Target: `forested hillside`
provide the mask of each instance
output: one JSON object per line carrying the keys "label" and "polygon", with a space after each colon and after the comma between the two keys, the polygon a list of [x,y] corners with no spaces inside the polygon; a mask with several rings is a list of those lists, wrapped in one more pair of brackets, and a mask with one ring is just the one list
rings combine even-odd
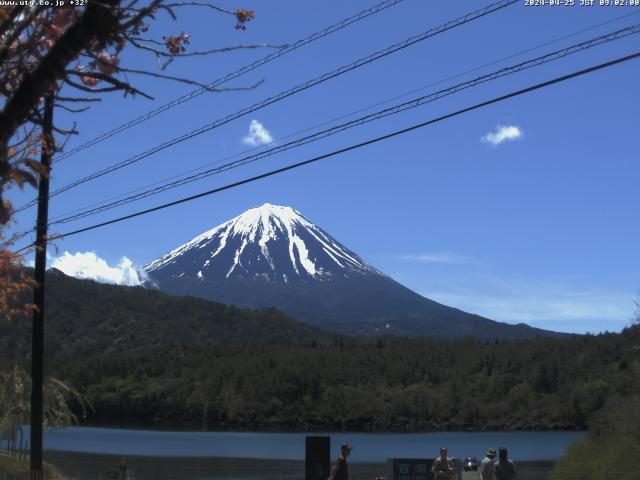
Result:
{"label": "forested hillside", "polygon": [[623,333],[502,343],[412,341],[384,338],[370,344],[286,346],[216,346],[151,348],[128,352],[106,352],[83,356],[56,355],[50,371],[85,392],[96,408],[95,415],[100,417],[157,418],[194,422],[212,428],[262,428],[388,430],[481,429],[581,429],[589,426],[594,414],[610,399],[632,395],[639,392],[640,366],[636,345],[640,345],[640,327],[633,327]]}
{"label": "forested hillside", "polygon": [[[48,278],[46,341],[46,371],[86,394],[96,409],[87,422],[112,418],[145,420],[162,419],[212,428],[401,430],[474,429],[582,429],[592,424],[595,414],[609,402],[640,393],[640,326],[631,327],[620,334],[587,335],[502,342],[423,340],[382,337],[357,339],[330,334],[294,320],[277,311],[239,309],[189,297],[175,297],[155,291],[98,284],[74,279],[54,271]],[[27,365],[30,348],[30,321],[0,322],[0,369],[7,370],[16,363]]]}
{"label": "forested hillside", "polygon": [[[160,349],[228,344],[248,344],[257,342],[261,344],[295,344],[332,342],[337,336],[295,320],[274,309],[241,309],[191,297],[178,297],[143,288],[108,285],[72,278],[54,270],[47,273],[46,325],[45,350],[48,355],[67,355],[82,357],[99,352],[128,352],[156,347]],[[0,358],[23,358],[31,349],[30,320],[19,319],[11,322],[0,320]]]}

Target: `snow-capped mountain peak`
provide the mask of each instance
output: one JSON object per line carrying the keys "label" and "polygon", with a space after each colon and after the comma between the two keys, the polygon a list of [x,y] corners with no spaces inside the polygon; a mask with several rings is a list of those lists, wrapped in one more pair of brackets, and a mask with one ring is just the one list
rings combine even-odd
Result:
{"label": "snow-capped mountain peak", "polygon": [[269,280],[287,282],[297,277],[310,278],[321,280],[337,275],[346,275],[357,273],[379,273],[354,253],[347,249],[293,208],[266,203],[259,207],[252,208],[232,219],[200,235],[149,264],[145,269],[149,273],[162,271],[163,276],[169,275],[174,278],[186,276],[201,279],[239,276],[244,278],[261,276]]}
{"label": "snow-capped mountain peak", "polygon": [[461,338],[468,336],[491,340],[497,338],[528,338],[545,332],[528,327],[501,324],[442,305],[417,294],[372,267],[296,210],[267,203],[244,213],[200,235],[149,264],[145,269],[148,274],[147,285],[172,294],[196,296],[229,305],[256,308],[274,307],[297,319],[343,334],[389,334],[407,336],[427,336],[439,338]]}

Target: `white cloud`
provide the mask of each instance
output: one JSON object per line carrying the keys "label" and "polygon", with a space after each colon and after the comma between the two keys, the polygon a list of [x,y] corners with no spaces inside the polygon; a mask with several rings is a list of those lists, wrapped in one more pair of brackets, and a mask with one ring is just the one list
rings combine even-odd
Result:
{"label": "white cloud", "polygon": [[525,323],[539,328],[578,333],[607,331],[618,331],[630,323],[634,310],[634,294],[602,291],[578,292],[567,289],[556,289],[550,285],[543,289],[532,289],[516,288],[511,291],[489,292],[462,290],[446,292],[440,291],[423,292],[425,296],[441,303],[484,316],[494,320],[510,323]]}
{"label": "white cloud", "polygon": [[494,146],[499,145],[508,140],[516,140],[522,138],[523,134],[522,130],[517,126],[506,126],[498,125],[496,132],[489,132],[480,139],[485,143],[489,143]]}
{"label": "white cloud", "polygon": [[478,260],[466,256],[445,252],[441,252],[439,253],[426,253],[418,254],[400,255],[398,258],[403,261],[412,262],[434,263],[451,264],[462,264],[466,265],[479,264]]}
{"label": "white cloud", "polygon": [[142,272],[138,271],[131,260],[125,256],[120,259],[119,263],[115,266],[109,266],[105,260],[101,258],[94,252],[77,252],[74,254],[65,251],[63,255],[52,260],[49,266],[57,269],[70,276],[82,279],[90,279],[102,283],[116,284],[120,285],[135,286],[140,285],[144,279]]}
{"label": "white cloud", "polygon": [[263,124],[256,120],[251,120],[249,127],[249,132],[246,136],[242,138],[242,142],[247,145],[253,147],[266,144],[272,142],[273,138],[270,132],[265,128]]}

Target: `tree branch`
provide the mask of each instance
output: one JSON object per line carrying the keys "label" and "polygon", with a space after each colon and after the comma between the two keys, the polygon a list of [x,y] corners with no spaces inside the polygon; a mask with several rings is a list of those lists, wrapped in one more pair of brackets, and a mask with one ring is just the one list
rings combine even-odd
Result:
{"label": "tree branch", "polygon": [[209,8],[222,13],[229,14],[235,16],[235,12],[221,8],[212,4],[205,3],[192,1],[182,2],[169,4],[165,4],[166,7],[170,8],[190,6]]}
{"label": "tree branch", "polygon": [[2,49],[0,49],[0,65],[3,65],[11,49],[11,46],[14,42],[27,27],[31,25],[35,18],[42,12],[45,7],[39,6],[34,9],[28,16],[17,25],[14,25],[14,29],[8,37],[4,41],[4,45]]}
{"label": "tree branch", "polygon": [[194,85],[211,92],[236,91],[246,91],[255,89],[266,80],[262,79],[253,85],[246,87],[234,87],[218,89],[219,88],[212,88],[205,84],[185,78],[152,72],[148,71],[117,67],[118,72],[119,71],[135,74],[142,75],[171,80],[183,83]]}
{"label": "tree branch", "polygon": [[7,18],[0,26],[0,37],[2,37],[14,23],[14,21],[24,9],[24,6],[14,6],[11,10]]}
{"label": "tree branch", "polygon": [[93,98],[75,97],[71,97],[55,96],[55,100],[66,102],[100,102],[102,98]]}
{"label": "tree branch", "polygon": [[124,90],[126,94],[133,94],[131,95],[139,94],[149,99],[154,99],[152,97],[129,84],[111,76],[100,72],[91,71],[83,72],[78,72],[74,70],[67,70],[65,75],[73,75],[81,77],[91,77],[108,83],[114,86],[118,90]]}
{"label": "tree branch", "polygon": [[[137,48],[151,52],[158,56],[174,58],[180,57],[203,56],[218,53],[223,53],[237,50],[248,49],[266,48],[281,49],[287,48],[288,44],[278,45],[265,44],[245,45],[241,45],[211,49],[202,51],[186,52],[176,53],[174,54],[141,44],[130,36],[126,39]],[[147,38],[145,41],[149,41]]]}
{"label": "tree branch", "polygon": [[8,140],[12,137],[16,130],[26,119],[29,113],[38,103],[42,97],[58,79],[63,77],[66,66],[88,45],[95,43],[101,48],[118,30],[118,21],[114,14],[113,9],[119,0],[103,0],[113,8],[108,8],[95,2],[89,2],[79,19],[62,34],[33,71],[25,74],[19,86],[7,100],[0,114],[0,175],[4,177],[10,168],[6,157]]}
{"label": "tree branch", "polygon": [[[82,91],[93,93],[103,93],[119,91],[123,90],[127,91],[127,89],[120,86],[115,85],[111,87],[107,87],[93,88],[87,87],[79,83],[72,81],[69,77],[64,78],[64,82]],[[135,94],[139,94],[144,97],[152,100],[155,98],[134,88],[129,85],[130,90],[131,89],[130,93]],[[95,75],[89,75],[89,73],[84,73],[81,75],[91,76]]]}
{"label": "tree branch", "polygon": [[143,19],[154,12],[154,11],[160,4],[162,0],[154,0],[151,4],[146,7],[142,8],[132,19],[121,25],[121,31],[125,32],[130,28],[134,26],[139,24]]}

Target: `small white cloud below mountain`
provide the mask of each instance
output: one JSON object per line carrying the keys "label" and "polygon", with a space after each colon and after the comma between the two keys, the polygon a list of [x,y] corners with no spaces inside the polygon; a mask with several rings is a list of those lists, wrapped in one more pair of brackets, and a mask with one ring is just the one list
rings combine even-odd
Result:
{"label": "small white cloud below mountain", "polygon": [[144,280],[144,274],[136,268],[131,260],[125,256],[121,258],[117,265],[111,266],[94,252],[77,252],[72,254],[66,250],[63,255],[49,260],[49,267],[58,269],[67,275],[82,279],[89,279],[102,283],[132,286],[136,286],[141,285]]}

